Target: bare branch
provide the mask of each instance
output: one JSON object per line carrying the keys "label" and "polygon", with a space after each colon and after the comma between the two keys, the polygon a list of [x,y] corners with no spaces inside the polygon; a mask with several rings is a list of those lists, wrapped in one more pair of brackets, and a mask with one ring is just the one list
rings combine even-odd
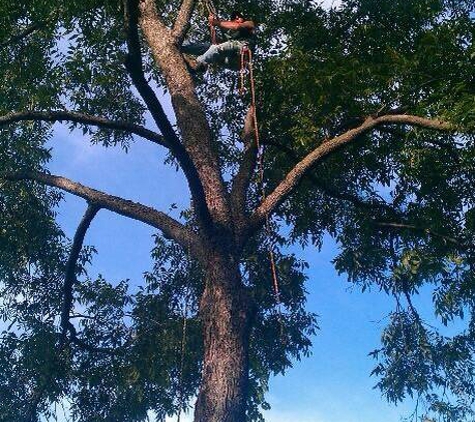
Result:
{"label": "bare branch", "polygon": [[118,197],[110,195],[82,185],[64,177],[38,172],[23,171],[19,172],[1,175],[3,179],[11,181],[30,180],[49,186],[58,188],[82,198],[100,208],[107,209],[116,213],[139,221],[161,230],[165,236],[174,240],[192,253],[198,258],[202,257],[203,252],[200,238],[193,232],[166,214],[147,206]]}
{"label": "bare branch", "polygon": [[132,123],[112,121],[105,118],[72,111],[60,110],[62,111],[36,111],[14,112],[0,117],[0,125],[4,125],[26,120],[57,122],[67,121],[77,123],[94,126],[106,129],[124,131],[140,136],[150,141],[170,149],[170,144],[160,135],[141,126]]}
{"label": "bare branch", "polygon": [[255,230],[263,224],[265,217],[274,211],[296,188],[304,175],[316,164],[336,151],[349,144],[363,134],[368,132],[379,125],[394,124],[401,124],[421,127],[436,130],[455,131],[455,127],[448,123],[437,120],[433,120],[411,115],[384,115],[377,117],[369,117],[359,126],[321,144],[301,160],[284,178],[255,211],[251,219],[251,230]]}
{"label": "bare branch", "polygon": [[100,208],[92,202],[88,207],[76,231],[68,260],[66,265],[65,276],[63,287],[63,304],[61,316],[61,323],[62,335],[66,336],[73,300],[73,287],[76,282],[77,261],[83,244],[86,233],[90,225]]}
{"label": "bare branch", "polygon": [[378,221],[374,223],[380,227],[389,229],[400,230],[412,230],[424,233],[431,236],[439,238],[460,248],[465,250],[469,247],[463,240],[442,234],[431,229],[426,227],[422,227],[410,224],[399,222],[382,222]]}
{"label": "bare branch", "polygon": [[191,17],[196,5],[197,1],[195,0],[183,0],[179,11],[172,30],[172,34],[175,38],[178,45],[181,45],[190,25],[190,21]]}

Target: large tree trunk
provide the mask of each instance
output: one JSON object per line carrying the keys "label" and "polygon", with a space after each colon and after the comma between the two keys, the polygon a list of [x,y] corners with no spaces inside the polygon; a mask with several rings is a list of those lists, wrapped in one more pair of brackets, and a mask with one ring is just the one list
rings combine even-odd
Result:
{"label": "large tree trunk", "polygon": [[213,254],[209,260],[206,271],[206,283],[200,306],[201,319],[203,324],[204,346],[204,360],[201,386],[195,408],[195,422],[244,422],[245,418],[248,386],[248,379],[249,359],[248,355],[251,313],[251,306],[247,291],[242,284],[237,260]]}

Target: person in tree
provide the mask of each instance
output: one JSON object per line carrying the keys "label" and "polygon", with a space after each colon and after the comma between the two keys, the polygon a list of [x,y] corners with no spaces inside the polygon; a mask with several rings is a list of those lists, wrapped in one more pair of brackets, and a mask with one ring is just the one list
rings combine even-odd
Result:
{"label": "person in tree", "polygon": [[[252,20],[247,20],[241,12],[237,11],[232,11],[229,21],[221,20],[210,14],[208,19],[210,26],[222,28],[225,41],[217,44],[205,43],[196,43],[183,45],[182,50],[185,54],[184,58],[190,68],[195,71],[204,71],[209,64],[221,62],[227,63],[241,51],[244,47],[253,47],[255,25]],[[192,56],[198,56],[195,58],[188,56],[188,54]]]}

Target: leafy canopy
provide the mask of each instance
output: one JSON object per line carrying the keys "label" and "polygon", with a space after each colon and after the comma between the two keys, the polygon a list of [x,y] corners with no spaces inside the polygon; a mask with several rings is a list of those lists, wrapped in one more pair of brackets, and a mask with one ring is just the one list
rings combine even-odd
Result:
{"label": "leafy canopy", "polygon": [[[357,142],[329,156],[303,180],[297,192],[277,210],[276,219],[290,235],[275,234],[283,318],[276,312],[267,260],[267,239],[263,232],[249,241],[242,257],[243,278],[258,306],[251,342],[251,392],[249,420],[259,420],[269,377],[290,368],[292,361],[310,353],[310,338],[317,328],[315,316],[305,310],[306,263],[285,251],[292,243],[321,246],[324,234],[330,234],[340,245],[334,266],[361,289],[375,288],[395,298],[395,309],[382,336],[381,346],[374,353],[378,386],[390,401],[398,402],[411,395],[427,402],[427,412],[445,421],[473,420],[475,331],[473,316],[474,298],[474,156],[475,96],[472,0],[346,0],[337,9],[325,10],[312,1],[250,1],[218,4],[223,15],[238,7],[260,25],[255,63],[259,117],[265,150],[265,188],[270,191],[298,160],[321,143],[360,123],[366,117],[397,111],[452,122],[459,130],[460,136],[407,126],[382,126],[359,137]],[[58,191],[27,181],[0,184],[0,268],[1,318],[12,324],[2,333],[0,348],[0,420],[19,420],[33,410],[49,417],[53,404],[68,400],[74,421],[144,421],[150,409],[161,419],[176,412],[194,396],[199,382],[202,348],[197,307],[203,284],[201,270],[179,246],[157,234],[150,267],[140,283],[93,279],[86,274],[95,252],[90,246],[82,249],[75,292],[75,324],[79,338],[86,340],[90,348],[61,344],[59,321],[64,273],[71,244],[55,221],[55,212],[62,198]],[[0,4],[0,116],[19,111],[71,110],[121,121],[145,123],[146,108],[138,98],[123,64],[126,53],[123,13],[117,1],[99,0],[70,2],[33,0]],[[226,175],[234,173],[244,153],[238,140],[249,98],[235,96],[236,72],[216,69],[202,79],[197,88],[205,104]],[[49,122],[23,122],[0,128],[0,171],[47,170],[53,151],[46,147],[55,130]],[[128,149],[136,139],[126,132],[97,129],[84,124],[67,122],[71,130],[82,130],[91,142]],[[437,326],[453,325],[461,330],[450,337],[421,318],[410,297],[431,290]],[[146,74],[158,91],[167,87],[144,47]],[[208,38],[202,12],[193,16],[189,38],[200,40]],[[166,22],[172,23],[180,2],[156,2]],[[249,210],[260,202],[260,189],[256,179],[247,198]],[[183,209],[182,221],[193,228],[193,211]]]}

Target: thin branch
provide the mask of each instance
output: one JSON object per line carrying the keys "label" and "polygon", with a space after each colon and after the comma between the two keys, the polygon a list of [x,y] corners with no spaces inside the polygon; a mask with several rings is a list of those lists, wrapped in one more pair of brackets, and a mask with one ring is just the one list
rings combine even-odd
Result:
{"label": "thin branch", "polygon": [[49,16],[48,18],[38,22],[33,23],[17,34],[13,35],[6,41],[0,44],[0,48],[4,47],[9,46],[13,43],[20,41],[25,38],[37,31],[45,27],[50,21],[57,19],[62,13],[61,7],[55,9]]}
{"label": "thin branch", "polygon": [[188,30],[190,25],[190,21],[191,17],[196,5],[197,1],[195,0],[183,0],[172,30],[172,34],[175,38],[178,45],[181,45]]}
{"label": "thin branch", "polygon": [[161,230],[165,236],[174,240],[187,250],[189,250],[198,258],[202,257],[203,250],[200,238],[193,232],[168,215],[153,208],[99,191],[85,186],[61,176],[57,176],[39,172],[24,171],[0,175],[1,178],[11,181],[30,180],[49,186],[58,188],[84,199],[90,203],[94,203],[97,206],[144,223]]}
{"label": "thin branch", "polygon": [[410,310],[416,320],[421,327],[423,326],[423,323],[421,318],[417,310],[413,304],[410,294],[407,289],[407,285],[403,287],[403,292],[407,302]]}
{"label": "thin branch", "polygon": [[38,30],[43,26],[43,23],[35,23],[24,29],[24,30],[17,34],[13,35],[7,40],[2,43],[0,43],[0,48],[3,48],[9,46],[13,43],[15,43],[27,37]]}
{"label": "thin branch", "polygon": [[[373,199],[369,200],[365,200],[356,195],[349,192],[342,192],[326,183],[324,183],[312,173],[308,172],[305,176],[310,180],[315,187],[325,194],[332,198],[338,199],[352,203],[355,207],[370,210],[379,209],[391,215],[398,216],[400,215],[399,211],[391,206],[391,205],[385,202]],[[282,151],[291,158],[294,163],[298,163],[299,159],[296,153],[292,149],[285,145],[279,144],[281,143],[267,141],[266,145],[275,147]]]}
{"label": "thin branch", "polygon": [[160,135],[139,125],[126,122],[112,121],[102,117],[71,111],[62,110],[58,111],[37,111],[15,112],[0,116],[0,125],[5,125],[17,122],[30,120],[37,121],[60,122],[66,121],[94,126],[105,129],[124,131],[137,135],[159,145],[170,148],[168,142]]}
{"label": "thin branch", "polygon": [[379,125],[394,124],[401,124],[421,127],[436,130],[455,131],[455,127],[448,123],[443,122],[439,120],[433,120],[411,115],[385,115],[377,117],[369,117],[359,126],[321,144],[301,160],[284,178],[255,211],[251,219],[251,230],[255,230],[264,223],[266,216],[273,212],[297,187],[303,176],[309,172],[316,164],[336,151],[351,143],[361,135],[366,133]]}
{"label": "thin branch", "polygon": [[94,353],[100,353],[110,355],[115,355],[123,351],[121,348],[115,348],[97,347],[90,344],[84,341],[78,337],[76,329],[72,323],[68,322],[67,327],[70,334],[70,339],[69,337],[70,342],[87,351]]}
{"label": "thin branch", "polygon": [[138,4],[138,0],[124,0],[124,23],[127,39],[128,54],[125,63],[127,69],[134,85],[147,106],[155,122],[168,143],[170,150],[180,165],[187,179],[193,201],[194,206],[200,221],[204,222],[203,227],[209,227],[211,219],[206,202],[204,190],[197,170],[188,153],[180,141],[180,140],[155,93],[147,81],[144,74],[138,26],[139,15]]}
{"label": "thin branch", "polygon": [[417,226],[409,224],[398,222],[378,222],[378,221],[374,223],[379,227],[398,230],[411,230],[421,232],[434,237],[440,238],[446,242],[451,243],[463,249],[467,249],[469,246],[464,242],[460,239],[445,235],[435,231],[429,228]]}
{"label": "thin branch", "polygon": [[63,305],[61,315],[61,323],[62,335],[66,336],[70,317],[70,313],[73,302],[73,287],[76,282],[77,262],[84,240],[86,233],[92,221],[100,209],[96,204],[90,203],[76,231],[73,242],[70,254],[66,265],[65,276],[63,287]]}

